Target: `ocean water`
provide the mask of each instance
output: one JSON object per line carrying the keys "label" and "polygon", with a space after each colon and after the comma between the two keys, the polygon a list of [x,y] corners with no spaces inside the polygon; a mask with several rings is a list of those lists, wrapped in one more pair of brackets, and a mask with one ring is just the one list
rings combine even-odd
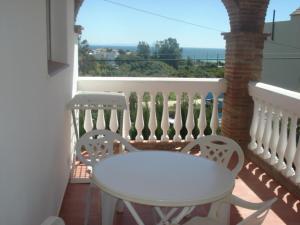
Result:
{"label": "ocean water", "polygon": [[[213,61],[218,60],[224,61],[225,57],[225,49],[215,48],[190,48],[183,47],[182,50],[182,54],[183,58],[187,58],[189,57],[192,59],[211,60]],[[108,45],[90,45],[91,49],[104,48],[121,49],[127,51],[125,50],[132,51],[136,51],[136,46],[126,46]],[[151,47],[152,51],[155,49]]]}

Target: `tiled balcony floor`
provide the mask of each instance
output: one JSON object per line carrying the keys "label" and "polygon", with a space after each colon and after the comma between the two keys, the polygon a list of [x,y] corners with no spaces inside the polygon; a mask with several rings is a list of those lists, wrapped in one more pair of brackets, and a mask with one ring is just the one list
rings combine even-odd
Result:
{"label": "tiled balcony floor", "polygon": [[[296,198],[288,192],[265,173],[261,168],[257,167],[254,163],[246,162],[244,167],[236,180],[236,184],[233,193],[249,201],[257,202],[275,197],[279,200],[274,204],[267,217],[264,224],[277,225],[285,224],[294,225],[300,225],[300,200]],[[88,185],[86,184],[69,184],[66,192],[61,210],[60,215],[65,221],[67,225],[82,225],[84,218],[85,201]],[[92,208],[89,221],[89,225],[100,225],[101,218],[100,211],[99,193],[97,190],[93,190]],[[126,208],[122,214],[116,214],[115,221],[115,225],[134,225],[136,224]],[[251,211],[241,209],[237,207],[231,207],[231,224],[235,224],[243,218],[247,216]],[[146,225],[153,225],[153,213],[150,207],[140,206],[139,205],[138,210],[141,216],[145,221]],[[208,207],[200,206],[192,213],[199,215],[207,215]]]}

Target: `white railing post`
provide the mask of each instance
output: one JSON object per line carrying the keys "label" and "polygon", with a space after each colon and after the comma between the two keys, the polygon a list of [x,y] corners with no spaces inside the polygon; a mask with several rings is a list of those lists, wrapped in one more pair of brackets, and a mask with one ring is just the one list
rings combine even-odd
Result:
{"label": "white railing post", "polygon": [[156,107],[155,99],[156,97],[156,93],[152,92],[150,92],[150,113],[148,126],[150,130],[149,142],[150,141],[156,141],[157,139],[156,134],[155,136],[155,131],[157,127]]}
{"label": "white railing post", "polygon": [[276,151],[279,139],[279,127],[280,115],[280,111],[278,109],[274,108],[274,113],[273,117],[274,119],[273,124],[273,128],[270,143],[271,153],[271,157],[269,161],[269,163],[272,165],[276,165],[274,164],[278,163],[278,158],[276,154]]}
{"label": "white railing post", "polygon": [[266,125],[264,130],[263,139],[264,151],[262,157],[264,159],[269,159],[271,156],[269,149],[270,144],[270,140],[272,132],[272,123],[273,109],[271,105],[270,104],[266,104],[267,114],[267,120]]}
{"label": "white railing post", "polygon": [[142,103],[143,99],[143,93],[139,92],[137,92],[137,112],[135,124],[135,127],[137,131],[137,135],[135,139],[136,141],[140,142],[144,140],[142,133],[142,131],[144,127],[143,111],[143,107]]}
{"label": "white railing post", "polygon": [[168,141],[169,139],[168,133],[169,125],[169,118],[168,101],[168,94],[167,92],[163,92],[163,113],[162,117],[161,126],[163,133],[161,137],[161,141]]}
{"label": "white railing post", "polygon": [[297,116],[295,115],[291,115],[291,124],[290,129],[288,142],[285,154],[286,164],[287,167],[285,171],[284,172],[285,176],[289,177],[294,175],[295,173],[294,169],[293,168],[293,161],[295,156],[296,150],[296,139],[297,121]]}
{"label": "white railing post", "polygon": [[194,120],[194,108],[193,106],[194,94],[190,92],[188,92],[188,112],[186,122],[186,128],[188,132],[187,133],[185,139],[186,141],[190,141],[194,140],[194,138],[192,132],[195,125]]}
{"label": "white railing post", "polygon": [[214,135],[216,135],[216,132],[219,125],[218,116],[218,97],[219,93],[213,92],[213,107],[212,114],[211,118],[210,125],[212,132],[211,134]]}
{"label": "white railing post", "polygon": [[98,109],[97,119],[96,124],[96,128],[99,130],[105,129],[106,125],[105,121],[104,110],[102,109]]}
{"label": "white railing post", "polygon": [[127,109],[126,108],[123,112],[123,124],[122,133],[123,133],[122,135],[125,139],[130,140],[130,136],[129,133],[131,126],[130,109],[130,101],[129,103],[130,92],[126,92],[128,93],[125,93],[125,98]]}
{"label": "white railing post", "polygon": [[182,140],[180,133],[182,126],[182,122],[181,105],[181,93],[176,92],[176,108],[174,122],[174,126],[175,134],[173,138],[173,141],[178,142]]}
{"label": "white railing post", "polygon": [[253,96],[254,106],[252,121],[250,129],[250,133],[251,141],[248,146],[249,149],[253,151],[257,148],[256,135],[258,124],[260,111],[259,110],[260,104],[259,106],[259,101],[254,97]]}
{"label": "white railing post", "polygon": [[296,169],[295,170],[295,174],[293,178],[293,181],[298,184],[299,182],[300,184],[300,141],[298,141],[298,144],[295,156],[294,163]]}
{"label": "white railing post", "polygon": [[198,121],[199,135],[198,134],[197,138],[204,136],[204,132],[207,125],[206,114],[206,99],[207,93],[201,93],[201,101],[200,112]]}
{"label": "white railing post", "polygon": [[256,136],[257,143],[257,147],[255,151],[256,151],[257,154],[261,154],[265,151],[264,150],[262,146],[263,137],[265,126],[265,111],[266,107],[264,102],[260,102],[261,110],[260,109],[259,123]]}
{"label": "white railing post", "polygon": [[86,132],[88,132],[92,130],[93,129],[93,125],[92,114],[90,109],[86,109],[88,110],[85,110],[84,124],[84,128]]}
{"label": "white railing post", "polygon": [[278,155],[278,164],[277,162],[276,167],[278,170],[282,170],[286,168],[286,165],[284,161],[284,156],[287,144],[287,132],[288,120],[288,116],[287,112],[283,111],[282,114],[283,116],[281,122],[281,128],[280,135],[276,151]]}
{"label": "white railing post", "polygon": [[110,118],[109,127],[112,132],[117,132],[119,125],[117,113],[117,110],[115,109],[111,109],[111,113]]}

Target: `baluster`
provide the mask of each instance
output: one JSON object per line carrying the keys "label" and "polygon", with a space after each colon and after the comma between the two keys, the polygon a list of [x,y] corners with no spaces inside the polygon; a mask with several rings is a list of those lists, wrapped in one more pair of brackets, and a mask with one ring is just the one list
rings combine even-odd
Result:
{"label": "baluster", "polygon": [[[104,110],[102,109],[98,109],[97,119],[96,124],[96,128],[100,130],[105,129],[106,126],[105,121]],[[100,107],[102,107],[101,105]]]}
{"label": "baluster", "polygon": [[201,93],[201,100],[200,113],[198,121],[199,135],[196,137],[199,138],[201,137],[204,136],[204,132],[207,125],[206,114],[206,98],[207,94]]}
{"label": "baluster", "polygon": [[210,125],[212,131],[211,135],[216,135],[216,131],[219,125],[218,116],[218,95],[220,94],[216,93],[213,93],[213,109],[211,118]]}
{"label": "baluster", "polygon": [[266,122],[265,121],[265,112],[266,106],[263,101],[262,103],[261,101],[261,108],[259,122],[256,135],[257,143],[256,154],[261,154],[265,151],[264,150],[262,146],[262,143],[264,131]]}
{"label": "baluster", "polygon": [[152,142],[157,140],[157,138],[155,134],[155,131],[157,127],[156,109],[156,105],[155,101],[156,93],[152,92],[150,92],[150,98],[151,96],[150,105],[150,111],[149,122],[149,126],[150,132],[149,141],[153,141]]}
{"label": "baluster", "polygon": [[254,107],[252,121],[250,131],[251,141],[248,146],[249,149],[253,151],[257,148],[256,138],[256,134],[258,125],[259,115],[259,101],[255,98],[253,98],[254,103]]}
{"label": "baluster", "polygon": [[92,114],[90,109],[86,109],[88,110],[85,110],[84,127],[85,131],[88,132],[92,130],[93,129],[93,125]]}
{"label": "baluster", "polygon": [[161,126],[163,133],[161,137],[161,140],[164,141],[168,141],[169,139],[168,132],[167,134],[169,127],[169,119],[168,102],[168,93],[164,92],[163,93],[163,113],[162,117]]}
{"label": "baluster", "polygon": [[139,142],[144,140],[142,133],[142,131],[144,127],[143,110],[142,102],[143,100],[143,93],[138,92],[137,95],[137,113],[136,118],[135,127],[137,131],[137,135],[135,139],[135,140]]}
{"label": "baluster", "polygon": [[189,92],[188,95],[189,100],[188,107],[188,112],[186,120],[186,128],[188,132],[187,133],[185,139],[186,141],[190,141],[194,140],[194,138],[192,132],[195,125],[194,121],[194,117],[193,102],[194,94]]}
{"label": "baluster", "polygon": [[272,132],[272,123],[273,109],[271,105],[270,104],[266,106],[267,112],[267,120],[266,125],[264,131],[263,139],[264,151],[262,157],[264,159],[269,159],[271,156],[270,151],[269,153],[270,140]]}
{"label": "baluster", "polygon": [[119,125],[117,113],[117,110],[116,109],[112,109],[111,112],[110,120],[109,125],[110,130],[113,132],[117,132]]}
{"label": "baluster", "polygon": [[287,131],[288,121],[288,117],[287,113],[283,111],[282,114],[283,116],[281,122],[281,130],[279,139],[278,144],[276,151],[278,155],[278,164],[277,162],[276,167],[278,170],[282,170],[286,168],[286,166],[284,162],[284,154],[286,149],[287,143]]}
{"label": "baluster", "polygon": [[274,117],[273,128],[270,142],[271,156],[269,163],[272,165],[276,164],[278,161],[278,159],[276,155],[276,151],[278,143],[279,137],[279,127],[280,115],[280,111],[278,109],[274,109],[274,112],[273,119]]}
{"label": "baluster", "polygon": [[125,139],[130,140],[130,138],[129,131],[131,127],[130,110],[130,101],[129,103],[130,91],[129,93],[125,93],[125,98],[127,109],[126,108],[123,112],[123,126],[122,133],[123,133],[122,135]]}
{"label": "baluster", "polygon": [[175,114],[174,123],[175,134],[173,138],[173,141],[178,142],[182,140],[180,133],[182,126],[182,122],[181,105],[181,93],[176,93],[176,110]]}
{"label": "baluster", "polygon": [[294,162],[294,164],[296,169],[294,177],[293,176],[293,181],[298,184],[299,182],[300,184],[300,140],[298,140],[298,144],[295,157]]}
{"label": "baluster", "polygon": [[287,177],[293,176],[295,173],[295,172],[292,166],[296,151],[296,139],[297,121],[297,117],[296,115],[292,115],[291,118],[291,127],[290,129],[288,142],[285,153],[286,165],[287,167],[284,173]]}

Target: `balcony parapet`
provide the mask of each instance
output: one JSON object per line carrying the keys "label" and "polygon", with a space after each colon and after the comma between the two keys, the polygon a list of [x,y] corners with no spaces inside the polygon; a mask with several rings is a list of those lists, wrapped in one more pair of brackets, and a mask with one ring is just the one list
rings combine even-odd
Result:
{"label": "balcony parapet", "polygon": [[[145,138],[142,133],[146,122],[150,131],[150,135],[147,139],[151,142],[156,142],[159,138],[156,137],[155,133],[158,127],[158,122],[156,108],[156,99],[158,94],[161,94],[163,99],[162,104],[162,116],[160,126],[162,130],[162,135],[159,139],[163,142],[168,142],[171,138],[167,135],[172,121],[175,132],[175,134],[172,140],[179,143],[183,139],[180,134],[182,127],[183,116],[181,112],[182,96],[184,93],[188,99],[188,109],[185,126],[187,130],[185,140],[190,141],[195,138],[192,133],[195,126],[195,121],[194,106],[199,103],[201,112],[197,115],[197,126],[199,130],[199,136],[203,136],[207,125],[206,116],[207,97],[208,93],[212,93],[212,114],[210,122],[211,133],[215,135],[219,126],[218,109],[218,96],[226,91],[226,84],[225,79],[217,78],[163,78],[127,77],[79,77],[77,83],[78,87],[78,91],[84,91],[95,92],[99,91],[116,92],[120,92],[125,94],[127,105],[133,104],[129,98],[132,93],[135,93],[137,97],[136,108],[136,120],[132,123],[130,116],[130,107],[126,110],[124,110],[122,127],[123,137],[130,139],[129,132],[133,125],[137,133],[134,138],[136,142],[142,142]],[[113,131],[117,131],[120,126],[116,111],[111,110],[109,124],[109,128]],[[97,116],[95,127],[98,129],[103,129],[107,127],[104,116],[104,111],[100,109]],[[174,119],[170,119],[169,110],[170,106],[169,97],[171,93],[175,93],[176,98],[174,107],[175,115]],[[144,99],[145,94],[149,95],[149,121],[144,121],[143,108],[145,104]],[[93,127],[91,111],[86,111],[84,121],[84,126],[88,131]]]}
{"label": "balcony parapet", "polygon": [[299,140],[300,114],[300,93],[291,91],[281,88],[259,82],[249,82],[249,93],[252,97],[254,102],[254,109],[251,127],[250,130],[251,141],[248,146],[248,148],[284,176],[290,180],[296,185],[300,185],[300,144]]}

